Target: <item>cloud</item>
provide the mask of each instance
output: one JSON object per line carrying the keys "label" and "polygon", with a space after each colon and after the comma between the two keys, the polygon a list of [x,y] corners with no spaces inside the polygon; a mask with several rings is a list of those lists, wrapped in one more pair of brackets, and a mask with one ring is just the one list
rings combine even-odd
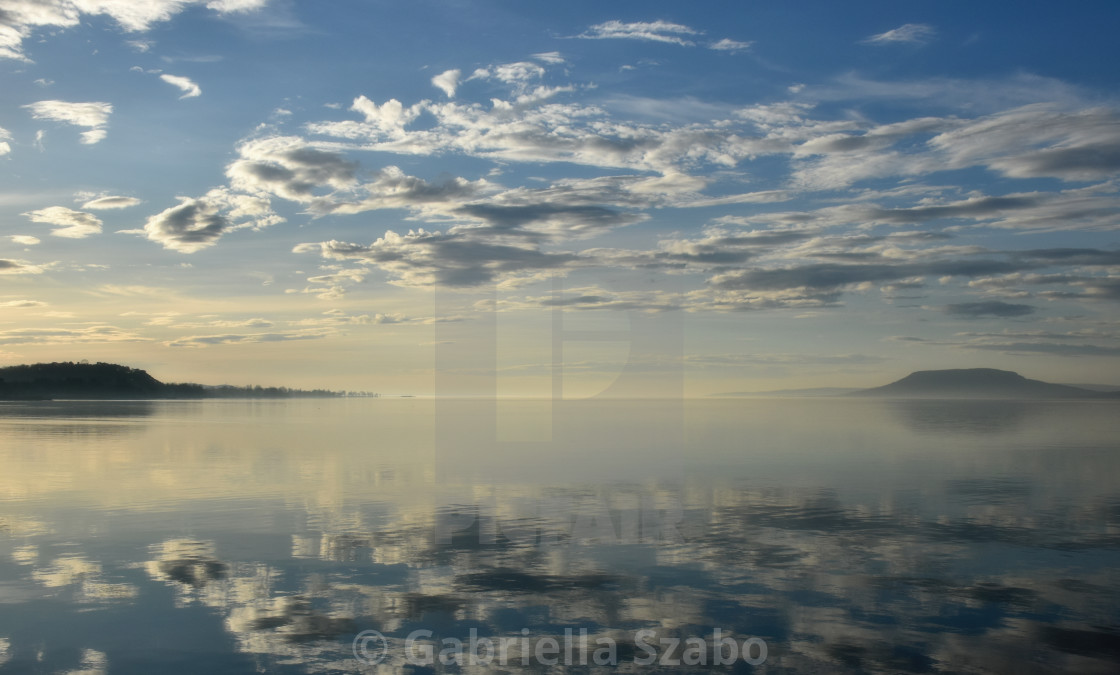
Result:
{"label": "cloud", "polygon": [[648,217],[643,214],[625,213],[601,206],[556,204],[531,202],[527,204],[477,203],[464,205],[453,210],[454,214],[480,220],[488,226],[485,231],[461,230],[479,239],[506,236],[533,240],[575,238],[593,236],[607,230],[640,222]]}
{"label": "cloud", "polygon": [[932,344],[972,350],[993,351],[1016,355],[1041,354],[1070,357],[1114,357],[1120,354],[1120,348],[1114,344],[1097,344],[1101,341],[1115,342],[1118,336],[1115,332],[1092,329],[1083,329],[1064,333],[1045,330],[1006,330],[998,332],[959,332],[953,338],[936,340],[911,337],[895,337],[890,339]]}
{"label": "cloud", "polygon": [[552,51],[550,52],[544,52],[533,54],[532,58],[550,65],[555,65],[563,63],[567,61],[559,51]]}
{"label": "cloud", "polygon": [[300,244],[293,249],[298,253],[318,251],[324,258],[332,260],[353,260],[378,267],[389,275],[392,283],[402,286],[422,286],[439,285],[451,288],[474,287],[491,283],[515,284],[522,281],[539,280],[544,272],[559,271],[579,263],[579,257],[575,254],[545,252],[534,246],[495,243],[472,237],[469,228],[453,228],[447,232],[411,231],[403,235],[390,231],[369,245],[332,241]]}
{"label": "cloud", "polygon": [[607,290],[597,286],[587,286],[567,289],[563,292],[540,296],[509,297],[500,299],[493,308],[500,312],[560,307],[573,311],[596,310],[658,312],[686,309],[680,294],[661,291]]}
{"label": "cloud", "polygon": [[863,40],[862,43],[882,45],[896,43],[925,44],[931,41],[936,35],[935,27],[926,24],[905,24],[899,27],[880,34],[873,35]]}
{"label": "cloud", "polygon": [[[929,277],[945,280],[953,278],[981,279],[989,275],[1007,275],[1073,264],[1108,269],[1120,261],[1120,252],[1091,249],[1041,249],[997,252],[975,247],[928,247],[904,249],[897,245],[898,236],[849,235],[830,237],[791,238],[792,246],[779,250],[760,247],[752,252],[748,245],[714,232],[709,237],[721,242],[705,245],[689,240],[663,241],[658,257],[645,252],[633,253],[584,251],[584,259],[597,257],[615,264],[640,269],[648,267],[712,272],[705,289],[692,292],[697,307],[729,309],[747,300],[749,306],[774,306],[836,305],[845,292],[873,290],[875,284],[904,284],[911,287]],[[973,307],[961,306],[957,312],[1021,313],[1025,310],[981,303]],[[770,261],[797,260],[795,265],[772,266],[759,264],[759,258]],[[1107,283],[1106,278],[1065,279],[1065,283]]]}
{"label": "cloud", "polygon": [[971,349],[998,351],[1010,354],[1045,354],[1074,357],[1087,356],[1104,356],[1111,357],[1120,356],[1120,347],[1088,344],[1077,344],[1034,342],[1030,343],[1022,342],[1014,342],[1012,343],[1000,343],[966,344],[961,346]]}
{"label": "cloud", "polygon": [[1107,183],[1063,191],[1016,193],[994,196],[973,192],[966,199],[948,200],[937,197],[922,198],[920,205],[889,208],[870,203],[826,207],[815,211],[775,214],[755,218],[756,223],[768,218],[775,222],[792,221],[832,226],[851,225],[861,226],[922,224],[940,221],[964,221],[989,227],[1035,231],[1077,230],[1082,231],[1120,229],[1120,223],[1114,216],[1120,205],[1120,194],[1114,185]]}
{"label": "cloud", "polygon": [[0,345],[33,344],[64,344],[87,343],[132,342],[146,341],[147,339],[111,325],[96,325],[78,329],[56,328],[26,328],[0,331]]}
{"label": "cloud", "polygon": [[460,69],[450,69],[432,78],[431,83],[436,87],[443,91],[449,98],[454,98],[461,73]]}
{"label": "cloud", "polygon": [[131,207],[140,204],[141,200],[131,197],[106,195],[91,199],[82,204],[82,208],[86,209],[99,210],[121,209]]}
{"label": "cloud", "polygon": [[107,133],[104,128],[113,109],[112,104],[101,102],[84,102],[80,103],[55,100],[46,100],[22,106],[29,110],[34,118],[65,123],[90,129],[81,134],[81,143],[86,144],[95,144],[104,138]]}
{"label": "cloud", "polygon": [[[1006,123],[1006,112],[971,121],[958,118],[918,118],[879,126],[850,120],[813,120],[806,105],[792,103],[747,107],[713,122],[650,126],[612,119],[604,109],[553,104],[517,108],[422,102],[408,108],[393,99],[380,106],[361,96],[353,106],[367,121],[312,124],[310,130],[356,142],[361,150],[424,155],[458,151],[474,157],[521,162],[565,162],[659,173],[555,181],[546,189],[512,188],[456,179],[440,188],[392,168],[368,183],[321,184],[316,198],[301,197],[314,213],[353,213],[376,208],[408,208],[414,219],[460,221],[445,232],[413,231],[404,236],[391,232],[370,246],[333,241],[303,245],[331,259],[352,259],[380,268],[400,285],[522,283],[578,268],[617,265],[633,268],[711,274],[707,285],[692,296],[697,308],[724,311],[772,307],[833,306],[846,293],[870,283],[914,287],[929,277],[973,277],[1035,270],[1061,263],[1009,252],[988,254],[978,247],[900,248],[902,243],[933,243],[946,236],[931,232],[816,238],[821,228],[917,225],[951,221],[1024,229],[1065,228],[1082,230],[1116,227],[1117,189],[1109,183],[1062,191],[950,197],[951,190],[910,186],[880,193],[865,191],[853,202],[810,211],[760,212],[742,222],[775,230],[767,244],[758,232],[746,235],[713,231],[701,240],[664,241],[655,251],[547,250],[543,246],[590,236],[643,220],[651,207],[712,206],[790,200],[796,190],[771,190],[706,198],[698,194],[710,181],[686,172],[705,165],[734,167],[742,160],[765,155],[787,155],[795,160],[794,180],[803,188],[831,186],[824,169],[841,176],[912,175],[946,166],[945,151],[932,140],[980,122]],[[1064,145],[1079,138],[1074,130],[1097,123],[1069,117],[1046,137]],[[537,72],[517,62],[499,79],[495,66],[478,75],[517,85]],[[884,155],[889,162],[860,173],[859,162]],[[426,113],[436,121],[413,130],[410,123]],[[892,148],[901,144],[924,153],[912,158]],[[791,267],[774,261],[803,258]],[[874,203],[877,193],[893,204]],[[765,265],[741,269],[761,258]],[[801,180],[816,171],[815,180]]]}
{"label": "cloud", "polygon": [[26,246],[32,246],[41,243],[40,239],[36,237],[27,235],[9,235],[9,237],[14,243]]}
{"label": "cloud", "polygon": [[794,171],[794,182],[807,189],[835,189],[870,179],[897,176],[918,176],[979,166],[1010,178],[1033,178],[1052,177],[1067,181],[1108,181],[1120,170],[1120,117],[1115,110],[1101,107],[1072,111],[1053,104],[1032,104],[972,119],[928,117],[856,130],[840,130],[809,136],[794,149],[794,158],[801,160]]}
{"label": "cloud", "polygon": [[[370,129],[390,137],[401,137],[404,133],[404,126],[416,119],[421,111],[421,106],[414,106],[407,109],[396,99],[390,99],[380,106],[361,94],[353,101],[350,110],[361,113],[365,118],[365,122]],[[343,123],[336,128],[342,128],[356,125]]]}
{"label": "cloud", "polygon": [[38,274],[43,272],[42,267],[34,265],[26,261],[20,260],[0,259],[0,274]]}
{"label": "cloud", "polygon": [[142,230],[129,232],[142,233],[150,240],[161,244],[165,248],[184,253],[193,253],[212,245],[227,232],[245,228],[258,229],[284,221],[274,213],[267,199],[235,193],[223,188],[216,188],[199,198],[180,197],[180,204],[149,217]]}
{"label": "cloud", "polygon": [[160,79],[167,83],[172,85],[184,92],[180,99],[192,98],[200,96],[202,92],[200,87],[194,82],[186,77],[167,74],[161,74]]}
{"label": "cloud", "polygon": [[732,354],[709,354],[687,355],[683,358],[687,366],[713,368],[722,368],[746,365],[774,365],[778,364],[789,365],[859,365],[885,363],[889,358],[863,354],[818,355],[789,353],[754,353],[748,354],[734,353]]}
{"label": "cloud", "polygon": [[[731,123],[671,127],[614,120],[601,107],[549,103],[546,98],[563,88],[529,88],[524,78],[532,78],[532,69],[501,71],[508,66],[486,69],[474,77],[508,78],[516,104],[494,98],[492,108],[471,104],[421,102],[407,108],[394,98],[380,105],[361,95],[351,108],[365,116],[365,122],[351,121],[312,123],[307,127],[311,133],[357,142],[366,150],[412,155],[456,153],[492,160],[520,162],[564,162],[584,165],[684,174],[688,168],[715,165],[730,169],[740,160],[762,151],[772,152],[789,147],[788,143],[768,142],[747,130],[730,134]],[[419,129],[410,125],[423,114],[430,115],[435,124],[425,124]]]}
{"label": "cloud", "polygon": [[728,38],[724,38],[709,45],[709,49],[720,51],[738,52],[747,50],[752,46],[752,42],[737,41]]}
{"label": "cloud", "polygon": [[968,318],[995,317],[1009,318],[1029,315],[1036,312],[1036,308],[1030,305],[1008,303],[1000,301],[983,301],[981,302],[973,302],[950,304],[944,307],[944,311],[947,315]]}
{"label": "cloud", "polygon": [[[228,231],[279,222],[269,200],[284,199],[315,219],[387,210],[367,222],[406,221],[415,225],[377,227],[381,237],[316,237],[292,250],[322,256],[323,268],[308,273],[306,287],[286,290],[333,300],[364,279],[404,286],[519,288],[561,275],[583,285],[592,270],[627,270],[675,275],[683,290],[675,295],[589,289],[557,300],[530,293],[518,301],[527,309],[561,305],[573,309],[722,312],[834,307],[857,293],[869,301],[896,302],[906,289],[921,288],[925,304],[957,316],[1014,316],[1015,297],[1104,301],[1120,294],[1106,267],[1120,265],[1120,254],[1101,249],[997,249],[992,227],[1027,232],[1116,229],[1120,195],[1111,166],[1118,115],[1108,106],[1032,105],[981,115],[967,112],[880,122],[798,100],[737,107],[694,101],[601,97],[592,105],[544,98],[579,85],[542,86],[556,59],[537,57],[477,69],[470,77],[486,84],[460,90],[462,73],[450,70],[431,79],[452,101],[354,98],[348,119],[311,122],[298,134],[280,136],[265,126],[237,146],[237,157],[226,166],[228,185],[151,217],[143,234],[169,248],[190,252],[213,244]],[[397,166],[417,166],[414,157],[443,158],[477,173],[471,176],[412,176]],[[999,175],[995,194],[953,186],[954,170]],[[752,164],[783,167],[786,172],[747,192]],[[1039,180],[1017,189],[1016,179],[1045,177],[1090,183],[1054,189]],[[465,100],[474,90],[485,90],[489,104]],[[531,168],[533,178],[506,168],[513,162]],[[644,234],[636,225],[657,216],[656,227]],[[871,179],[873,188],[832,192]],[[609,244],[583,242],[618,231]],[[1007,286],[979,285],[985,279],[1007,279]],[[375,158],[373,167],[357,162],[358,153]],[[194,336],[234,342],[237,336]]]}
{"label": "cloud", "polygon": [[30,61],[23,50],[22,42],[38,29],[71,28],[79,25],[82,16],[106,15],[113,19],[127,32],[140,32],[148,30],[153,24],[168,20],[191,5],[201,5],[220,14],[247,12],[264,7],[270,0],[37,0],[6,3],[0,16],[0,58]]}
{"label": "cloud", "polygon": [[0,157],[9,154],[11,150],[11,145],[6,141],[10,141],[12,138],[11,134],[4,128],[0,127]]}
{"label": "cloud", "polygon": [[942,110],[965,111],[970,117],[980,113],[989,113],[1028,104],[1084,101],[1084,89],[1057,79],[1023,72],[1001,78],[962,78],[934,77],[918,79],[884,81],[869,79],[855,72],[847,72],[835,77],[832,83],[800,87],[796,92],[799,100],[826,101],[859,101],[863,105],[870,101],[886,101],[908,105],[917,104],[928,110]]}
{"label": "cloud", "polygon": [[616,20],[612,20],[592,26],[585,32],[575,37],[585,39],[634,39],[667,43],[685,46],[693,46],[694,42],[681,36],[698,36],[701,32],[684,25],[663,21],[626,23]]}
{"label": "cloud", "polygon": [[1016,178],[1053,177],[1068,181],[1109,180],[1120,168],[1120,119],[1115,110],[1102,107],[1079,110],[1066,110],[1052,104],[1032,104],[981,118],[946,130],[931,139],[929,145],[946,156],[952,169],[983,165],[1005,176]]}
{"label": "cloud", "polygon": [[862,264],[813,263],[793,267],[741,270],[717,275],[709,281],[714,287],[727,290],[779,290],[808,289],[832,293],[860,283],[893,281],[928,275],[952,276],[963,275],[967,276],[994,271],[1015,271],[1029,265],[1009,261],[991,260],[946,260],[937,262],[892,264],[885,262],[870,262]]}
{"label": "cloud", "polygon": [[[521,61],[476,69],[468,79],[473,80],[495,80],[510,85],[516,101],[522,105],[539,100],[549,97],[540,92],[534,95],[530,92],[530,86],[546,74],[545,68],[536,63],[528,61]],[[538,87],[541,92],[552,91],[546,88]],[[570,91],[570,87],[561,90]]]}
{"label": "cloud", "polygon": [[29,308],[46,306],[47,303],[41,301],[22,299],[23,300],[0,301],[0,307],[11,308]]}
{"label": "cloud", "polygon": [[102,229],[102,222],[95,215],[59,206],[54,206],[21,214],[35,222],[53,225],[58,227],[51,232],[52,236],[78,239],[101,233]]}
{"label": "cloud", "polygon": [[354,315],[349,315],[340,310],[327,310],[322,318],[308,318],[293,323],[297,325],[320,325],[333,326],[356,325],[431,325],[437,323],[451,323],[464,321],[464,317],[460,316],[420,317],[409,316],[398,313],[385,314],[381,313]]}
{"label": "cloud", "polygon": [[176,314],[160,315],[148,321],[144,325],[166,325],[176,329],[205,327],[206,328],[268,328],[274,326],[273,322],[259,317],[239,320],[216,320],[205,322],[197,322],[175,323]]}
{"label": "cloud", "polygon": [[253,344],[321,339],[333,335],[333,331],[318,329],[309,329],[300,331],[236,334],[190,336],[177,339],[163,343],[167,346],[174,347],[203,347],[227,344]]}
{"label": "cloud", "polygon": [[226,172],[234,189],[256,194],[269,193],[294,202],[309,203],[325,198],[324,190],[343,191],[356,186],[357,163],[345,159],[339,154],[318,149],[299,138],[286,136],[256,139],[245,142],[238,149],[240,158],[229,165]]}

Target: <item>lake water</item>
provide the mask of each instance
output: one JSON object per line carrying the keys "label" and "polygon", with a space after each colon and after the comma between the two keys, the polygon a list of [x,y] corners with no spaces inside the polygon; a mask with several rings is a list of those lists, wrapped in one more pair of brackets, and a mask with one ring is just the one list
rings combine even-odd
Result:
{"label": "lake water", "polygon": [[588,672],[1119,672],[1120,666],[1120,421],[1115,402],[895,401],[826,399],[663,401],[533,401],[344,399],[276,401],[38,402],[0,404],[0,673]]}

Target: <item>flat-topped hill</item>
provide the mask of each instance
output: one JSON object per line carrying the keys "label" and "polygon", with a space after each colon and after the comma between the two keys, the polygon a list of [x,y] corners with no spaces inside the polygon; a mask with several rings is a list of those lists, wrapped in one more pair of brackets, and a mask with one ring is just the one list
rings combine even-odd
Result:
{"label": "flat-topped hill", "polygon": [[861,396],[950,398],[1032,398],[1036,399],[1075,398],[1116,398],[1115,394],[1105,393],[1067,385],[1056,384],[1026,378],[1016,372],[987,368],[957,369],[918,371],[887,385],[854,392],[850,395]]}

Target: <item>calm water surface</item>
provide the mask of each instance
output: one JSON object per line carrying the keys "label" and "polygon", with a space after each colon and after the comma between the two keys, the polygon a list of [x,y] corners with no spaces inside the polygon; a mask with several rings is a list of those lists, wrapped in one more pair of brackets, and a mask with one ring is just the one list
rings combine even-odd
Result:
{"label": "calm water surface", "polygon": [[[796,399],[777,400],[505,402],[357,399],[282,401],[0,403],[0,673],[478,672],[968,672],[1117,672],[1120,668],[1120,422],[1115,402],[975,402]],[[455,639],[508,640],[505,661],[476,649],[479,663],[417,665],[405,642],[419,630],[436,655]],[[738,646],[752,642],[748,657],[713,667],[717,635]],[[591,649],[613,643],[613,663],[579,665],[581,631]],[[355,637],[375,629],[385,642],[364,642],[356,654]],[[577,640],[574,665],[563,666],[568,634]]]}

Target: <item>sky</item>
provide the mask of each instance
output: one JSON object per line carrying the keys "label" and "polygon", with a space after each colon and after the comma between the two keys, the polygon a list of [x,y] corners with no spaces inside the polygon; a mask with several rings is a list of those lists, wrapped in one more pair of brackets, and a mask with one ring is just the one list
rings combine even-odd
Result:
{"label": "sky", "polygon": [[0,364],[89,359],[143,367],[161,380],[365,390],[385,393],[587,397],[608,392],[690,395],[817,386],[874,386],[923,368],[996,367],[1059,383],[1120,383],[1120,46],[1120,3],[880,2],[389,2],[366,0],[0,0]]}

